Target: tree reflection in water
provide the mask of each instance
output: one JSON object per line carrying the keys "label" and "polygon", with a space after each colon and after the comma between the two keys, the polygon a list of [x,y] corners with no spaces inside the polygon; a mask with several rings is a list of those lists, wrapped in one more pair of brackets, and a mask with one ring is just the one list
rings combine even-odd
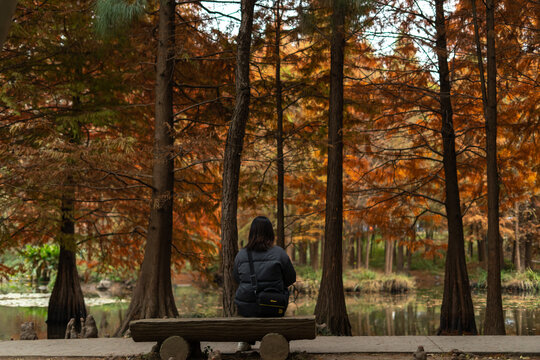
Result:
{"label": "tree reflection in water", "polygon": [[[441,301],[441,291],[415,291],[404,295],[374,294],[361,294],[349,295],[346,299],[353,335],[369,336],[396,335],[434,335],[438,329]],[[503,295],[503,303],[507,335],[540,335],[540,298],[536,295]],[[47,332],[45,323],[47,307],[31,307],[26,304],[20,307],[3,306],[0,298],[0,340],[18,339],[21,322],[34,321],[39,339],[45,339]],[[217,292],[206,292],[190,287],[176,288],[175,296],[181,316],[210,317],[219,315],[219,300]],[[123,319],[128,306],[126,301],[112,304],[88,307],[89,313],[93,315],[98,326],[100,338],[112,335]],[[316,297],[298,297],[289,307],[288,315],[300,315],[313,314]],[[483,329],[483,322],[485,315],[485,293],[472,294],[478,329]]]}

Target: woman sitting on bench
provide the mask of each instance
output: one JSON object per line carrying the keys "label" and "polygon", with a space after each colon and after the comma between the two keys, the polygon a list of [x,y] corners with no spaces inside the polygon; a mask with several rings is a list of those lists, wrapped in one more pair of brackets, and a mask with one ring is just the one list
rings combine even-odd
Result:
{"label": "woman sitting on bench", "polygon": [[[234,299],[240,315],[247,317],[278,317],[284,315],[288,301],[288,287],[296,281],[296,273],[289,257],[283,248],[274,245],[274,233],[272,225],[269,219],[263,216],[258,216],[252,222],[249,233],[248,244],[238,252],[234,264],[234,277],[239,285]],[[250,345],[241,341],[238,345],[238,351],[245,351],[250,349]]]}

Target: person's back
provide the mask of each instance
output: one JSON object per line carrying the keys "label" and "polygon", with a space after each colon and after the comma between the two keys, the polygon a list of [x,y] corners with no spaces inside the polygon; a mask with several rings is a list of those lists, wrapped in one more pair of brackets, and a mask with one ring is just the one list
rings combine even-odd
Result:
{"label": "person's back", "polygon": [[[257,302],[257,296],[266,290],[274,289],[279,293],[286,308],[288,300],[288,287],[296,281],[296,273],[288,255],[282,248],[274,245],[274,234],[272,225],[269,219],[259,215],[252,222],[246,247],[240,250],[235,259],[233,272],[235,279],[239,285],[236,293],[235,300],[239,314],[246,317],[252,317],[261,316],[260,307]],[[245,351],[251,348],[250,344],[243,342],[238,342],[238,351]],[[248,250],[252,258],[253,270],[251,268]],[[254,278],[250,275],[254,272]],[[273,304],[270,308],[276,308]],[[281,315],[285,314],[283,309]]]}
{"label": "person's back", "polygon": [[[275,289],[288,297],[288,287],[296,281],[296,273],[292,264],[286,252],[280,246],[272,246],[266,250],[251,250],[257,286],[257,293],[270,288]],[[235,301],[240,315],[248,317],[254,317],[259,315],[259,307],[257,303],[256,295],[251,280],[251,275],[248,254],[248,248],[247,247],[240,250],[235,259],[234,270],[234,276],[239,285],[236,292]]]}

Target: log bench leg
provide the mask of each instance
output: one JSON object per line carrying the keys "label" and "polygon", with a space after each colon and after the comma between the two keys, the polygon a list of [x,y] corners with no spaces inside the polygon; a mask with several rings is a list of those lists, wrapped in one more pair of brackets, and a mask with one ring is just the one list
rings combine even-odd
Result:
{"label": "log bench leg", "polygon": [[262,360],[284,360],[288,358],[289,352],[289,343],[285,337],[280,334],[276,333],[270,333],[265,335],[261,341],[259,352]]}
{"label": "log bench leg", "polygon": [[164,341],[160,346],[159,351],[161,360],[185,360],[189,358],[192,359],[202,359],[203,355],[201,350],[199,341],[194,341],[190,342],[186,341],[183,337],[177,336],[171,336]]}
{"label": "log bench leg", "polygon": [[164,340],[160,348],[160,356],[161,360],[186,360],[190,354],[190,345],[183,337],[177,336],[172,336]]}

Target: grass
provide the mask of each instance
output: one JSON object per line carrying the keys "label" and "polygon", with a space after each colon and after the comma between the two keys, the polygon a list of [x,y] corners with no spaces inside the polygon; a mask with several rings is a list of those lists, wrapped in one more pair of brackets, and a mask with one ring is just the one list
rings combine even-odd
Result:
{"label": "grass", "polygon": [[[535,293],[540,292],[540,272],[538,272],[528,269],[526,271],[520,272],[505,270],[501,271],[501,286],[504,291],[521,293],[519,292]],[[476,280],[476,286],[481,289],[487,288],[487,271],[481,268],[478,268],[474,277]]]}
{"label": "grass", "polygon": [[32,288],[30,284],[19,276],[13,276],[8,279],[10,280],[0,282],[0,294],[21,293],[32,293]]}
{"label": "grass", "polygon": [[[404,274],[395,274],[385,275],[373,270],[361,269],[350,269],[344,271],[343,276],[344,288],[348,291],[353,292],[374,293],[384,291],[384,292],[401,293],[415,288],[414,279]],[[296,266],[297,276],[297,289],[301,292],[310,292],[317,291],[319,287],[322,274],[321,270],[314,270],[309,266]]]}

